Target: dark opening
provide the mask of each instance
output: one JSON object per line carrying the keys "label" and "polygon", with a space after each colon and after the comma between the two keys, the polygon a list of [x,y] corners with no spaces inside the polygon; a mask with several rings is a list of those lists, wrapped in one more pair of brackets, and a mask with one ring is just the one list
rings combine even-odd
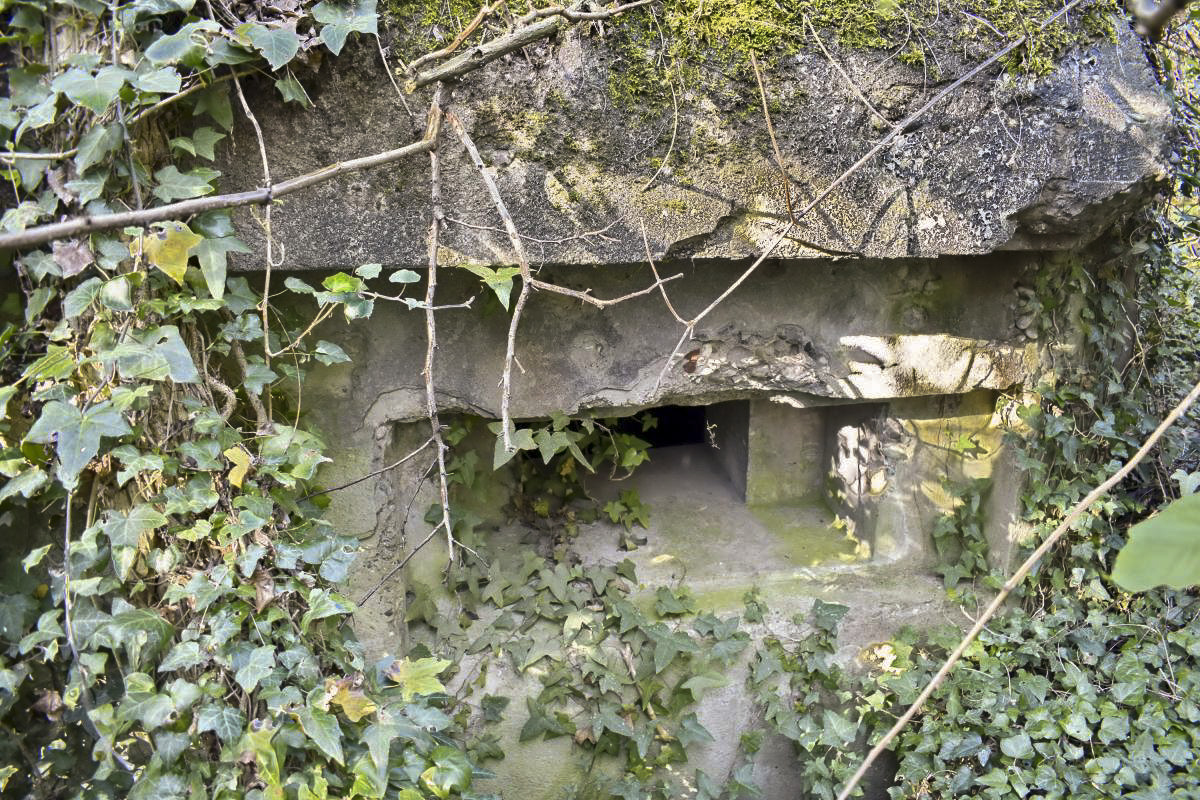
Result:
{"label": "dark opening", "polygon": [[[707,443],[705,406],[664,406],[651,409],[637,416],[622,418],[618,424],[618,430],[636,435],[649,443],[651,447],[666,447],[670,446],[702,444]],[[643,430],[644,425],[642,419],[645,414],[650,414],[657,420],[657,424],[649,430]]]}

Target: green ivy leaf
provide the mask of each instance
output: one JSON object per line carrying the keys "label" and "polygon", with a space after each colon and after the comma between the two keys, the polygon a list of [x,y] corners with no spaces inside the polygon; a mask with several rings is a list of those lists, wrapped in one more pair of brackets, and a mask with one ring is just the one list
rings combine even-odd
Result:
{"label": "green ivy leaf", "polygon": [[181,173],[173,163],[157,171],[154,175],[156,183],[153,189],[153,194],[161,200],[168,203],[176,200],[196,198],[209,194],[215,190],[210,181],[210,172],[200,173],[193,169],[190,173]]}
{"label": "green ivy leaf", "polygon": [[288,75],[275,81],[276,88],[285,103],[295,103],[306,109],[313,105],[303,87],[295,77],[289,73]]}
{"label": "green ivy leaf", "polygon": [[219,238],[206,238],[194,247],[192,252],[196,255],[210,295],[219,301],[224,295],[227,270],[227,253],[250,253],[251,249],[235,237],[230,236]]}
{"label": "green ivy leaf", "polygon": [[344,764],[342,745],[342,732],[336,719],[333,715],[315,708],[306,707],[295,716],[304,732],[317,746],[321,752],[338,764]]}
{"label": "green ivy leaf", "polygon": [[320,32],[320,38],[334,55],[339,55],[349,33],[354,32],[377,34],[377,25],[376,0],[356,0],[356,2],[346,3],[321,2],[312,8],[312,14],[315,20],[324,24]]}
{"label": "green ivy leaf", "polygon": [[306,633],[312,622],[329,617],[353,613],[354,607],[352,603],[339,595],[326,589],[313,589],[308,596],[308,609],[301,618],[300,627],[302,633]]}
{"label": "green ivy leaf", "polygon": [[385,672],[386,677],[400,685],[403,701],[410,702],[415,695],[426,695],[445,691],[445,687],[436,677],[451,665],[450,661],[434,658],[422,658],[412,662],[406,658],[394,662]]}
{"label": "green ivy leaf", "polygon": [[266,59],[273,70],[277,70],[292,60],[298,52],[300,40],[295,31],[285,28],[269,28],[259,23],[246,23],[237,28],[238,35],[246,35],[251,43]]}
{"label": "green ivy leaf", "polygon": [[117,96],[130,74],[127,69],[107,66],[92,75],[76,67],[57,77],[51,87],[65,94],[73,103],[87,108],[97,115],[104,113]]}
{"label": "green ivy leaf", "polygon": [[181,87],[181,78],[178,72],[169,66],[144,74],[134,79],[133,84],[136,88],[146,92],[173,94],[179,92]]}
{"label": "green ivy leaf", "polygon": [[118,125],[98,125],[89,128],[80,140],[74,162],[77,170],[81,175],[91,166],[104,160],[121,142],[121,132]]}
{"label": "green ivy leaf", "polygon": [[445,800],[453,791],[461,794],[469,790],[472,779],[472,769],[465,755],[456,748],[443,745],[434,748],[429,757],[434,765],[421,774],[421,783],[439,798]]}
{"label": "green ivy leaf", "polygon": [[247,692],[253,691],[262,679],[269,675],[275,666],[275,648],[271,645],[263,645],[252,650],[247,660],[235,673],[235,681]]}
{"label": "green ivy leaf", "polygon": [[65,488],[71,490],[78,486],[78,475],[98,453],[101,438],[105,436],[116,437],[132,432],[121,414],[106,401],[98,404],[83,412],[63,401],[53,400],[44,406],[41,414],[25,438],[34,443],[48,443],[54,438],[59,459],[58,475]]}
{"label": "green ivy leaf", "polygon": [[239,709],[228,705],[211,703],[200,708],[196,713],[197,732],[211,731],[223,742],[227,743],[235,741],[240,737],[245,728],[246,722],[245,717]]}
{"label": "green ivy leaf", "polygon": [[1161,585],[1179,589],[1200,584],[1200,494],[1192,494],[1173,501],[1167,507],[1148,519],[1132,527],[1129,532],[1129,540],[1117,555],[1112,574],[1113,580],[1127,592],[1142,592]]}

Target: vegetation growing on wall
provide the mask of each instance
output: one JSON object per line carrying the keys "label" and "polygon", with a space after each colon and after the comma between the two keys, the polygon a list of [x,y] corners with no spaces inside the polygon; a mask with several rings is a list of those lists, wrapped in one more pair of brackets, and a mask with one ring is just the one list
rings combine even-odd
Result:
{"label": "vegetation growing on wall", "polygon": [[[718,685],[749,642],[739,619],[702,613],[684,587],[661,587],[642,603],[628,562],[601,568],[527,553],[520,565],[463,557],[446,571],[464,613],[453,619],[415,603],[411,619],[431,623],[447,650],[368,665],[346,624],[354,604],[339,594],[356,546],[321,518],[329,497],[314,480],[324,445],[303,424],[298,396],[307,366],[347,360],[340,348],[313,335],[315,319],[368,317],[375,303],[397,300],[431,316],[433,284],[425,301],[382,293],[379,264],[327,277],[319,289],[291,280],[286,289],[313,297],[319,309],[309,319],[286,319],[245,280],[226,275],[227,254],[244,251],[226,211],[214,208],[192,216],[73,235],[20,253],[0,341],[3,530],[0,693],[0,791],[36,797],[469,797],[481,761],[502,755],[487,734],[466,737],[473,717],[491,722],[506,710],[503,698],[483,698],[477,710],[459,705],[442,684],[465,653],[485,654],[476,683],[490,658],[543,667],[542,691],[528,702],[522,738],[570,736],[583,751],[620,757],[624,776],[604,790],[626,797],[752,795],[748,760],[726,779],[684,771],[688,749],[709,737],[692,711],[698,695]],[[900,796],[942,795],[958,790],[1022,797],[1033,784],[1052,794],[1145,795],[1194,785],[1198,635],[1191,593],[1121,594],[1104,577],[1129,521],[1179,488],[1195,488],[1196,451],[1182,448],[1162,456],[1162,468],[1099,509],[1025,590],[1022,605],[996,621],[920,723],[899,741]],[[0,112],[5,178],[16,197],[0,224],[9,235],[70,213],[98,219],[124,205],[134,209],[210,196],[220,175],[207,164],[244,105],[239,78],[251,71],[267,73],[285,102],[308,102],[292,66],[340,52],[349,37],[377,32],[374,3],[196,5],[189,0],[137,0],[127,3],[27,1],[6,7],[5,45],[15,54]],[[1130,391],[1145,374],[1165,393],[1182,382],[1196,344],[1194,280],[1179,242],[1195,228],[1191,205],[1183,205],[1167,231],[1142,242],[1156,283],[1128,364],[1115,361],[1128,290],[1120,275],[1073,265],[1071,285],[1041,294],[1049,325],[1069,294],[1090,298],[1082,314],[1096,363],[1043,389],[1022,415],[1030,429],[1024,466],[1042,478],[1028,498],[1027,518],[1046,528],[1152,425],[1163,399]],[[807,639],[770,638],[752,657],[750,682],[773,729],[797,742],[812,793],[828,797],[853,766],[854,750],[912,696],[947,642],[904,637],[879,651],[879,670],[859,679],[846,676],[831,660],[840,608],[822,603],[803,621]],[[822,3],[810,15],[849,45],[894,43],[900,4]],[[660,23],[675,31],[685,17],[704,18],[709,45],[786,49],[771,29],[729,27],[728,4],[714,3],[710,17],[687,2],[667,5]],[[448,524],[434,509],[449,546],[480,544],[461,518]],[[566,421],[547,430],[552,457],[579,445]],[[1034,3],[1001,2],[976,9],[995,26]],[[962,557],[946,579],[963,593],[982,564]],[[514,275],[492,274],[483,281],[508,306]],[[485,631],[472,630],[471,617],[485,608],[496,616]],[[751,594],[743,619],[760,623],[762,606]],[[400,269],[387,282],[404,285],[419,277]],[[747,760],[759,745],[753,734],[741,743]]]}

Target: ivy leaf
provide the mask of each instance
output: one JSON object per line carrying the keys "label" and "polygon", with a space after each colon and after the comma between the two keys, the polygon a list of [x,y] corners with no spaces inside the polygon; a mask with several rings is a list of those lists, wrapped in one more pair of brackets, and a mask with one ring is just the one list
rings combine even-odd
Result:
{"label": "ivy leaf", "polygon": [[823,729],[820,743],[833,747],[844,747],[854,741],[857,735],[857,723],[830,709],[825,709],[823,713]]}
{"label": "ivy leaf", "polygon": [[277,379],[278,375],[259,359],[249,361],[243,377],[243,387],[249,392],[255,395],[261,394],[265,386]]}
{"label": "ivy leaf", "polygon": [[714,736],[699,722],[696,713],[689,713],[681,719],[680,726],[677,736],[681,744],[685,749],[696,743],[715,742]]}
{"label": "ivy leaf", "polygon": [[154,65],[159,66],[183,62],[191,64],[196,63],[203,54],[207,38],[201,34],[206,31],[220,31],[220,26],[212,20],[202,20],[184,25],[175,33],[162,36],[148,46],[144,52],[145,57]]}
{"label": "ivy leaf", "polygon": [[1032,740],[1028,734],[1024,732],[1020,732],[1011,736],[1001,739],[999,743],[1001,751],[1010,758],[1017,759],[1033,758],[1035,754],[1032,745]]}
{"label": "ivy leaf", "polygon": [[49,480],[48,476],[39,467],[33,467],[22,472],[7,482],[0,491],[0,503],[18,494],[26,498],[30,497],[44,486]]}
{"label": "ivy leaf", "polygon": [[251,457],[241,445],[237,445],[224,451],[223,455],[234,464],[228,474],[229,483],[237,488],[241,488],[244,479],[251,465]]}
{"label": "ivy leaf", "polygon": [[167,723],[175,712],[175,704],[169,695],[159,694],[152,678],[144,673],[136,672],[125,677],[125,697],[121,704],[120,715],[126,719],[137,719],[148,730],[153,730]]}
{"label": "ivy leaf", "polygon": [[341,706],[343,712],[350,721],[356,723],[374,712],[378,708],[361,688],[354,688],[349,680],[337,681],[338,689],[329,702]]}
{"label": "ivy leaf", "polygon": [[301,632],[306,633],[311,623],[317,620],[350,613],[354,610],[353,604],[335,593],[325,589],[313,589],[308,596],[308,609],[301,618],[300,625]]}
{"label": "ivy leaf", "polygon": [[445,691],[445,687],[436,677],[451,665],[450,661],[434,658],[423,658],[413,661],[406,658],[394,662],[385,672],[386,677],[399,684],[404,702],[410,702],[415,695],[426,695]]}
{"label": "ivy leaf", "polygon": [[188,173],[181,173],[173,163],[154,173],[156,184],[153,189],[153,194],[161,200],[168,203],[176,200],[196,198],[209,194],[215,190],[210,181],[213,177],[217,177],[220,173],[213,174],[211,170],[200,172],[195,169]]}
{"label": "ivy leaf", "polygon": [[326,365],[348,362],[352,360],[339,345],[323,340],[321,340],[316,343],[313,354],[314,358]]}
{"label": "ivy leaf", "polygon": [[305,734],[315,743],[322,753],[339,764],[344,764],[344,760],[341,742],[342,738],[342,732],[336,719],[333,715],[315,708],[306,707],[296,715],[298,721]]}
{"label": "ivy leaf", "polygon": [[264,56],[273,70],[277,70],[292,60],[298,52],[300,40],[295,31],[284,28],[270,28],[257,23],[246,23],[237,28],[238,35],[246,35],[255,48]]}
{"label": "ivy leaf", "polygon": [[700,695],[706,690],[725,686],[729,683],[724,676],[714,671],[708,671],[701,674],[694,675],[682,684],[683,688],[689,690],[692,694],[694,699],[699,699]]}
{"label": "ivy leaf", "polygon": [[268,675],[275,668],[275,648],[271,645],[263,645],[252,650],[246,662],[235,674],[235,681],[247,692],[253,691],[260,681]]}
{"label": "ivy leaf", "polygon": [[146,92],[173,94],[180,91],[181,85],[181,78],[178,72],[169,66],[141,75],[134,80],[133,84],[136,88]]}
{"label": "ivy leaf", "polygon": [[240,710],[228,705],[213,703],[201,707],[196,714],[197,732],[211,731],[223,742],[227,743],[237,740],[241,735],[245,727],[246,721],[244,716]]}
{"label": "ivy leaf", "polygon": [[53,400],[46,403],[39,418],[32,427],[26,437],[28,441],[39,443],[49,443],[52,438],[56,440],[56,448],[59,458],[58,476],[66,489],[73,490],[78,484],[78,475],[98,453],[101,436],[115,437],[124,435],[132,431],[121,414],[107,401],[98,404],[83,412],[63,401]]}
{"label": "ivy leaf", "polygon": [[117,147],[121,140],[121,131],[117,125],[98,125],[89,128],[80,139],[77,152],[74,161],[77,171],[80,175],[91,166],[100,162]]}
{"label": "ivy leaf", "polygon": [[[203,241],[203,237],[194,233],[184,223],[175,222],[164,225],[158,232],[146,234],[142,238],[142,250],[148,261],[174,280],[177,284],[182,285],[190,251]],[[160,171],[160,174],[169,170],[178,171],[172,166]]]}
{"label": "ivy leaf", "polygon": [[486,286],[493,291],[503,307],[507,310],[509,306],[513,284],[513,278],[521,273],[518,267],[505,267],[498,270],[480,265],[463,265],[461,266],[481,278]]}
{"label": "ivy leaf", "polygon": [[221,140],[226,138],[226,134],[216,131],[208,126],[204,126],[199,128],[192,133],[191,140],[197,156],[211,161],[215,159],[215,145]]}
{"label": "ivy leaf", "polygon": [[112,102],[116,99],[129,74],[127,69],[110,66],[106,66],[98,71],[94,76],[78,68],[74,68],[59,76],[52,84],[52,88],[65,94],[73,103],[87,108],[97,115],[104,113]]}
{"label": "ivy leaf", "polygon": [[194,251],[196,255],[210,295],[217,300],[223,299],[227,272],[227,253],[250,253],[251,249],[235,237],[229,236],[220,238],[205,238],[196,245]]}
{"label": "ivy leaf", "polygon": [[1166,508],[1130,529],[1129,540],[1117,555],[1112,573],[1113,580],[1127,592],[1143,592],[1161,584],[1176,590],[1200,584],[1200,494],[1191,494],[1171,502]]}
{"label": "ivy leaf", "polygon": [[159,665],[157,672],[163,672],[188,669],[205,662],[208,658],[199,650],[199,643],[195,641],[177,643]]}
{"label": "ivy leaf", "polygon": [[275,85],[282,99],[286,103],[295,103],[304,108],[311,107],[313,104],[299,81],[293,75],[289,74],[287,76],[276,80]]}
{"label": "ivy leaf", "polygon": [[349,4],[322,2],[313,7],[311,14],[315,20],[324,24],[320,33],[320,38],[334,55],[339,55],[349,33],[354,32],[377,34],[376,0],[358,0]]}
{"label": "ivy leaf", "polygon": [[470,787],[472,779],[472,769],[464,753],[456,748],[444,745],[440,745],[431,752],[429,758],[434,764],[421,774],[421,783],[441,800],[448,798],[453,791],[459,794],[465,793]]}
{"label": "ivy leaf", "polygon": [[417,283],[420,279],[420,275],[416,272],[410,269],[401,269],[391,273],[388,279],[389,282],[406,284],[411,283]]}
{"label": "ivy leaf", "polygon": [[114,546],[138,548],[145,534],[167,524],[169,519],[148,504],[142,504],[133,508],[128,513],[112,510],[105,511],[106,517],[102,527],[103,531]]}

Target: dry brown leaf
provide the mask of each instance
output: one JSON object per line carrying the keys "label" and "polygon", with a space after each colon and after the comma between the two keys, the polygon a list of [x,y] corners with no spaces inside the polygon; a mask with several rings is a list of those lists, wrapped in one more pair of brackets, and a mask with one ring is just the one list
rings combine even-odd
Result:
{"label": "dry brown leaf", "polygon": [[53,259],[60,267],[64,278],[72,277],[80,273],[94,262],[94,255],[84,240],[74,239],[67,241],[55,241],[52,246],[53,254]]}

